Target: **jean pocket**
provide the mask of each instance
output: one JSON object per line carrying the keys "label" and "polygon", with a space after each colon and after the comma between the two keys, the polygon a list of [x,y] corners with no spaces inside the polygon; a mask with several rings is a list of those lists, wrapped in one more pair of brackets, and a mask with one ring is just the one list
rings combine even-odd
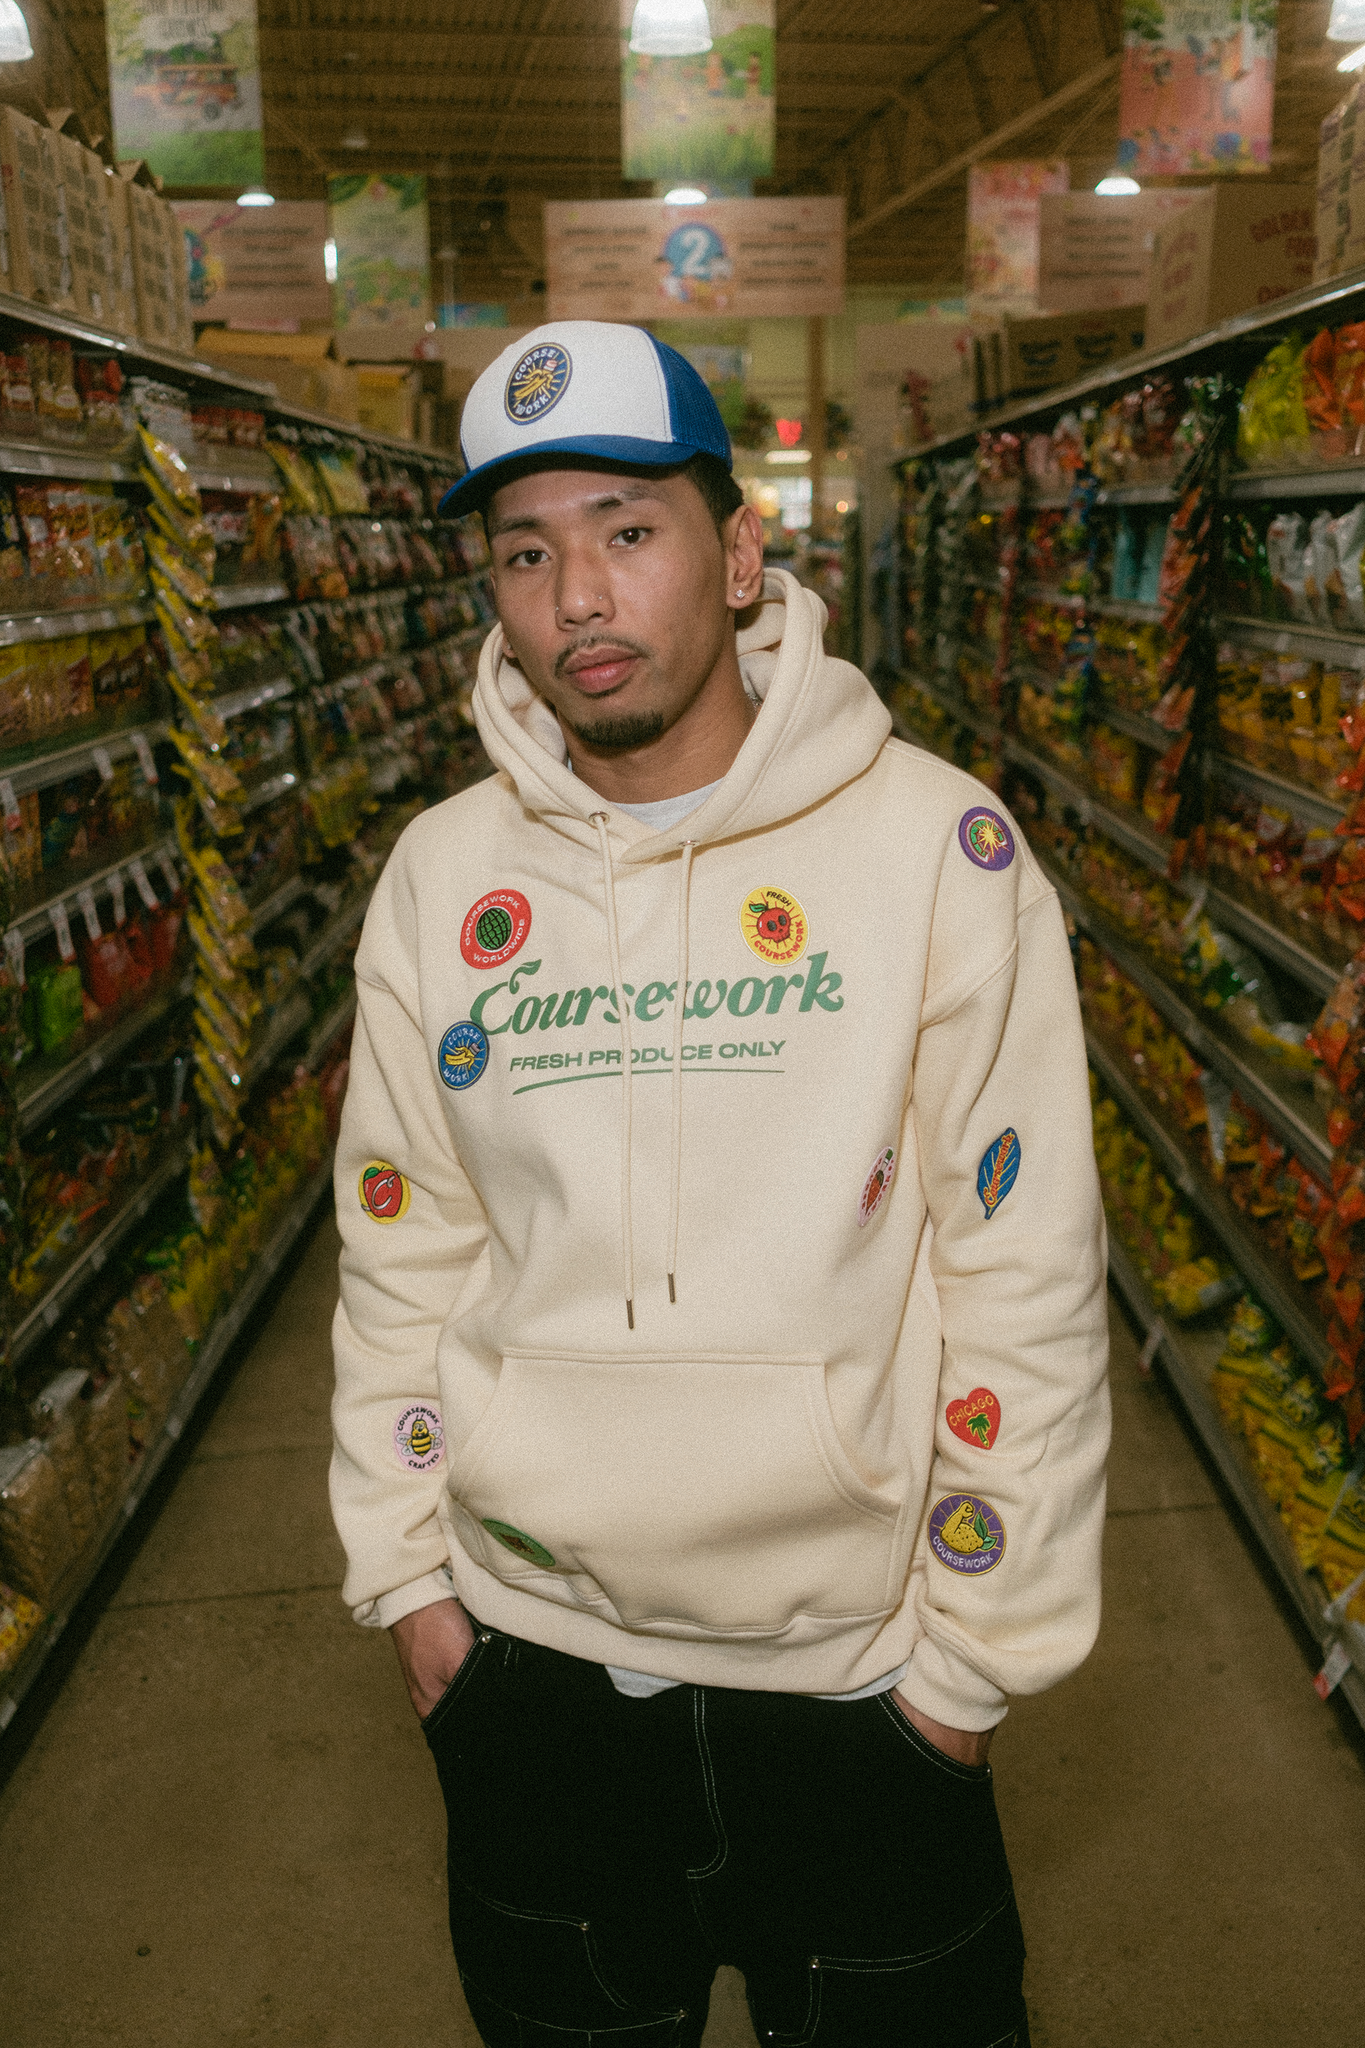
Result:
{"label": "jean pocket", "polygon": [[965,1784],[991,1782],[992,1774],[990,1764],[967,1765],[939,1748],[917,1728],[895,1698],[894,1689],[874,1696],[873,1704],[889,1718],[898,1735],[922,1761],[937,1768],[950,1778],[956,1778]]}
{"label": "jean pocket", "polygon": [[[626,2039],[664,2042],[687,2017],[681,1998],[676,2006],[644,2009],[618,1991],[604,1965],[594,1924],[569,1912],[549,1913],[487,1897],[452,1875],[450,1906],[452,1941],[466,1995],[479,1986],[477,1995],[521,2022],[564,2030],[570,2035],[620,2031]],[[471,2010],[478,2019],[475,1997],[470,1997]]]}
{"label": "jean pocket", "polygon": [[477,1667],[482,1660],[491,1641],[490,1632],[481,1632],[475,1638],[458,1669],[449,1682],[428,1715],[422,1718],[420,1726],[428,1739],[445,1719],[455,1703],[469,1687]]}

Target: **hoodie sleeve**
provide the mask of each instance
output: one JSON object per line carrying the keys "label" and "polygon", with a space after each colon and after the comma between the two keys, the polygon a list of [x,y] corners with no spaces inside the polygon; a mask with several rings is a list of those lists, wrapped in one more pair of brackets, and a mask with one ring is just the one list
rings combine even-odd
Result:
{"label": "hoodie sleeve", "polygon": [[[333,1516],[349,1561],[343,1596],[362,1625],[388,1627],[403,1615],[451,1594],[448,1546],[436,1513],[445,1479],[436,1355],[439,1334],[460,1293],[479,1266],[486,1241],[485,1212],[453,1148],[413,990],[394,987],[404,958],[389,930],[382,951],[389,978],[381,978],[376,947],[362,945],[357,964],[358,1011],[336,1159],[335,1199],[341,1235],[340,1296],[333,1327],[336,1384],[333,1405],[334,1447],[330,1481]],[[385,928],[396,905],[392,862],[367,918]],[[377,1191],[363,1193],[367,1173]]]}
{"label": "hoodie sleeve", "polygon": [[[1072,963],[1058,903],[1023,853],[1018,877],[974,874],[950,881],[950,935],[980,930],[1003,940],[975,986],[948,986],[940,1004],[927,1003],[916,1055],[911,1107],[933,1236],[930,1260],[942,1314],[943,1346],[931,1486],[915,1557],[915,1599],[923,1629],[900,1689],[913,1705],[947,1725],[981,1731],[1003,1718],[1006,1694],[1038,1692],[1062,1678],[1087,1656],[1097,1630],[1109,1419],[1105,1237],[1094,1158],[1087,1070]],[[1015,889],[1032,899],[1016,909]]]}

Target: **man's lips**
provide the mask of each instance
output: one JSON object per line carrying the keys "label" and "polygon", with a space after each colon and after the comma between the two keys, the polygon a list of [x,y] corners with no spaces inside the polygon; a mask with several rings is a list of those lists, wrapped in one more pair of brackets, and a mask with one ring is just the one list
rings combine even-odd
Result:
{"label": "man's lips", "polygon": [[565,671],[575,687],[589,695],[604,694],[620,686],[626,679],[639,656],[629,650],[613,648],[591,649],[584,654],[573,657],[565,665]]}

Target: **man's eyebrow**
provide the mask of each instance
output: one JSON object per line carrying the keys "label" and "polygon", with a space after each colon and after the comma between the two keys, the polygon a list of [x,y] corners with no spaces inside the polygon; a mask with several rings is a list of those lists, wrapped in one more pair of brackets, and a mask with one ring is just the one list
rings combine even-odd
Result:
{"label": "man's eyebrow", "polygon": [[[626,504],[656,498],[657,494],[647,483],[623,483],[600,496],[587,501],[584,509],[590,512],[609,511]],[[539,531],[544,523],[539,515],[527,514],[520,517],[495,519],[489,534],[490,539],[507,533]]]}

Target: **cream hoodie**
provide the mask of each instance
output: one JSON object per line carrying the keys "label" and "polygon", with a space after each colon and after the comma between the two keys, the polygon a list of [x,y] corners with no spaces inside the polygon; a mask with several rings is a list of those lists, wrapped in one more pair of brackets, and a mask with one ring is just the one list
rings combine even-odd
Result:
{"label": "cream hoodie", "polygon": [[823,606],[786,574],[768,573],[760,615],[739,637],[743,675],[763,706],[731,770],[698,811],[661,834],[610,806],[568,770],[558,723],[489,635],[474,697],[479,730],[499,773],[409,825],[381,878],[356,958],[359,1008],[335,1177],[342,1257],[332,1499],[350,1565],[344,1593],[362,1624],[385,1625],[450,1590],[486,1623],[583,1658],[682,1681],[798,1693],[851,1692],[910,1659],[901,1691],[928,1715],[969,1730],[997,1722],[1008,1694],[1046,1688],[1085,1657],[1097,1627],[1108,1420],[1104,1249],[1083,1044],[1066,935],[1055,896],[989,790],[938,759],[889,738],[889,715],[861,673],[822,653]]}

